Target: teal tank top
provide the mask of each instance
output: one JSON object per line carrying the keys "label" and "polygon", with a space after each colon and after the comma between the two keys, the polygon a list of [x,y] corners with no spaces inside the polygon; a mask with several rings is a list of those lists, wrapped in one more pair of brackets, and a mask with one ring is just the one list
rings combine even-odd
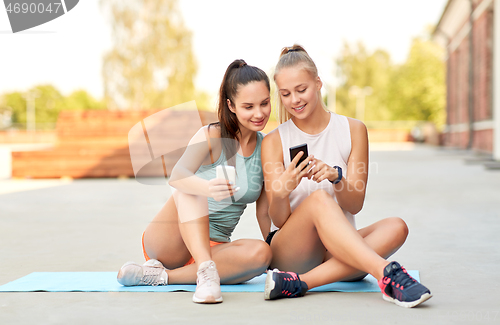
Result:
{"label": "teal tank top", "polygon": [[[254,151],[250,156],[245,157],[237,153],[236,158],[236,186],[241,188],[233,197],[235,201],[233,203],[231,197],[218,202],[212,198],[208,198],[209,218],[210,236],[210,240],[218,242],[230,242],[230,237],[248,203],[254,203],[259,197],[261,193],[264,181],[261,163],[261,144],[264,136],[261,132],[257,132],[257,143]],[[208,165],[202,165],[195,174],[200,177],[206,180],[210,180],[216,177],[216,167],[219,165],[227,165],[224,153],[222,151],[219,158],[215,163]]]}

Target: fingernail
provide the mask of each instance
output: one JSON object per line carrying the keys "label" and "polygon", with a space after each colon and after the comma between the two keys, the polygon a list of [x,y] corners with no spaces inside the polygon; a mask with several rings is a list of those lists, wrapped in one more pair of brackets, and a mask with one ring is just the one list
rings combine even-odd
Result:
{"label": "fingernail", "polygon": [[235,184],[231,181],[229,181],[229,184],[231,185]]}
{"label": "fingernail", "polygon": [[239,187],[237,187],[233,190],[236,191],[237,191],[241,188]]}

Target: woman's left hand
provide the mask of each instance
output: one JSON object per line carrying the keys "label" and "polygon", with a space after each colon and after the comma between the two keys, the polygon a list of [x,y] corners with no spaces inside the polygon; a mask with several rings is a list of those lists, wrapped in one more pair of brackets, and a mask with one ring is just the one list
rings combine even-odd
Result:
{"label": "woman's left hand", "polygon": [[309,179],[319,183],[324,180],[327,179],[330,181],[336,180],[338,177],[338,170],[328,165],[322,161],[316,158],[314,158],[311,163],[314,167],[310,170],[307,176],[308,178]]}

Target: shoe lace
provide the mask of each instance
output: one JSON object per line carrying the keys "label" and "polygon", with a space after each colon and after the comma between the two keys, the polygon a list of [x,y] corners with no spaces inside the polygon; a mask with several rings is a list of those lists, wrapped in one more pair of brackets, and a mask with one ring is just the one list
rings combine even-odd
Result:
{"label": "shoe lace", "polygon": [[296,273],[290,272],[280,272],[281,276],[282,276],[281,287],[282,291],[281,293],[287,296],[292,297],[297,295],[301,293],[301,289],[302,289],[300,281]]}
{"label": "shoe lace", "polygon": [[404,267],[401,267],[401,269],[395,272],[393,279],[394,282],[400,284],[400,287],[407,287],[416,282],[414,278],[410,276]]}
{"label": "shoe lace", "polygon": [[216,275],[215,277],[216,271],[215,267],[211,267],[210,265],[208,266],[203,268],[198,271],[198,280],[200,285],[202,285],[206,284],[211,285],[211,281],[215,281]]}
{"label": "shoe lace", "polygon": [[160,284],[164,284],[162,283],[161,274],[163,270],[163,269],[159,267],[153,267],[149,266],[144,268],[144,274],[141,280],[144,284],[153,286],[157,286]]}

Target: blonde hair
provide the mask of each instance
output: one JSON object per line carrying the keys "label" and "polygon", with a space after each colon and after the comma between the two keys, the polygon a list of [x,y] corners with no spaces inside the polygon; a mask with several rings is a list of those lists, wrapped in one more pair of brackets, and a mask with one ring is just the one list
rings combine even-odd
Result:
{"label": "blonde hair", "polygon": [[[274,80],[276,84],[276,77],[280,72],[281,69],[301,65],[301,68],[305,69],[314,78],[318,77],[318,73],[316,65],[302,46],[295,44],[291,47],[286,47],[282,49],[278,63],[276,65],[274,73]],[[276,105],[278,108],[278,120],[280,124],[285,122],[291,118],[291,114],[286,110],[282,102],[278,87],[276,88]],[[323,108],[327,110],[321,96],[321,90],[318,90],[318,97]]]}

